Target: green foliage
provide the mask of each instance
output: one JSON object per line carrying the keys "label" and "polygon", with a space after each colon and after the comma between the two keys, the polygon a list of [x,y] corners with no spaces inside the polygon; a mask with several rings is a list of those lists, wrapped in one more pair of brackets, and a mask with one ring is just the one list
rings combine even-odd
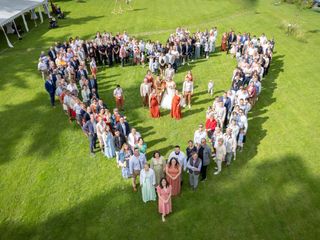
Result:
{"label": "green foliage", "polygon": [[281,0],[286,3],[293,4],[297,5],[297,7],[302,8],[311,8],[313,5],[313,0]]}

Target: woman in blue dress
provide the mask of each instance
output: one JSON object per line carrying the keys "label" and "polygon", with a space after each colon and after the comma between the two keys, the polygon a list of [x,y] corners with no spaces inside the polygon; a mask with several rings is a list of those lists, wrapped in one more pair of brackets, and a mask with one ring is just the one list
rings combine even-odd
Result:
{"label": "woman in blue dress", "polygon": [[129,165],[129,161],[132,155],[133,155],[132,151],[129,146],[125,143],[124,143],[121,150],[120,149],[119,156],[119,165],[122,169],[122,177],[126,179],[130,177]]}
{"label": "woman in blue dress", "polygon": [[105,150],[104,152],[106,157],[109,159],[115,157],[115,150],[113,136],[110,130],[110,128],[107,124],[106,129],[102,136],[104,142]]}

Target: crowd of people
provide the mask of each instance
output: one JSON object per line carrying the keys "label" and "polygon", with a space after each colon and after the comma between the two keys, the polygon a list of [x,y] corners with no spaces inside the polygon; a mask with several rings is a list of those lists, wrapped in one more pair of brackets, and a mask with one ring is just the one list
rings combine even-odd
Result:
{"label": "crowd of people", "polygon": [[[268,72],[272,57],[274,41],[269,39],[263,34],[258,38],[247,33],[240,33],[236,34],[232,31],[223,34],[221,49],[237,59],[237,66],[232,75],[230,89],[221,96],[215,97],[213,103],[206,112],[206,124],[199,124],[199,128],[194,133],[193,140],[189,140],[184,153],[178,144],[167,157],[155,150],[149,164],[146,158],[147,145],[138,131],[129,124],[126,118],[122,113],[124,106],[124,97],[123,90],[118,84],[112,93],[117,106],[111,111],[99,95],[97,77],[98,65],[106,64],[110,66],[117,62],[123,66],[129,63],[136,64],[144,64],[148,63],[149,69],[140,87],[140,93],[142,104],[150,109],[151,116],[155,118],[160,117],[160,108],[170,109],[172,118],[181,119],[181,106],[191,107],[191,100],[194,78],[190,70],[186,74],[181,96],[177,90],[173,79],[180,66],[200,57],[208,58],[210,52],[215,51],[215,43],[217,36],[217,29],[213,28],[209,31],[192,33],[187,30],[178,27],[175,33],[170,35],[166,45],[156,42],[138,40],[128,36],[126,32],[114,36],[110,33],[97,33],[94,39],[85,41],[81,40],[77,37],[63,43],[57,43],[49,49],[48,54],[40,53],[38,68],[45,82],[45,88],[49,94],[52,106],[55,106],[55,96],[57,96],[70,121],[75,120],[89,139],[90,153],[94,156],[97,148],[108,158],[116,158],[117,167],[121,168],[122,177],[126,179],[131,178],[133,191],[137,191],[137,180],[140,184],[143,202],[154,201],[158,197],[158,206],[164,222],[166,215],[172,211],[171,198],[180,194],[183,177],[183,172],[187,171],[189,175],[189,183],[193,191],[197,189],[199,180],[204,182],[207,178],[207,168],[214,159],[216,166],[216,175],[222,171],[223,165],[228,166],[235,160],[237,150],[242,151],[248,130],[248,124],[247,115],[258,99],[263,78]],[[211,79],[208,84],[208,91],[209,95],[214,95],[214,83]]]}

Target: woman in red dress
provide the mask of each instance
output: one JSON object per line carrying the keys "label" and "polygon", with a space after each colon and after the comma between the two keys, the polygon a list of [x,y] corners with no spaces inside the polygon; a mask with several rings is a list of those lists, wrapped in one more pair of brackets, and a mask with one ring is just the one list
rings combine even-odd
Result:
{"label": "woman in red dress", "polygon": [[156,91],[157,90],[153,89],[151,94],[150,95],[149,99],[150,113],[152,118],[158,118],[160,117],[160,113],[159,106],[158,97],[156,93]]}
{"label": "woman in red dress", "polygon": [[221,51],[226,51],[227,49],[227,34],[225,33],[223,33],[221,44]]}
{"label": "woman in red dress", "polygon": [[172,100],[171,111],[171,117],[176,119],[177,120],[181,119],[182,117],[180,102],[181,101],[181,97],[178,92],[178,90],[176,90],[176,92]]}
{"label": "woman in red dress", "polygon": [[171,158],[166,167],[166,172],[167,180],[171,186],[172,188],[172,196],[175,196],[179,194],[181,190],[181,182],[180,177],[182,170],[177,158],[173,157],[174,158]]}

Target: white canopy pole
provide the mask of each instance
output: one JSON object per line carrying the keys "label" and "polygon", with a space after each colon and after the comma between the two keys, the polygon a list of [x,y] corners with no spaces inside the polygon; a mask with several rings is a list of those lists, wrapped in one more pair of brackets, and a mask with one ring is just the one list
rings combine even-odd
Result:
{"label": "white canopy pole", "polygon": [[43,18],[41,10],[41,8],[39,5],[38,9],[41,22],[42,24],[43,22]]}
{"label": "white canopy pole", "polygon": [[21,37],[17,28],[15,21],[13,19],[13,23],[18,37],[20,40]]}
{"label": "white canopy pole", "polygon": [[8,38],[6,33],[2,25],[1,26],[1,27],[5,36],[5,37],[7,41],[7,43],[10,48],[13,48],[13,46],[10,41],[9,38]]}
{"label": "white canopy pole", "polygon": [[23,12],[22,17],[25,27],[26,31],[29,32],[29,30],[25,17]]}
{"label": "white canopy pole", "polygon": [[43,5],[44,11],[48,16],[48,18],[51,18],[50,12],[48,4],[48,0],[46,0]]}

